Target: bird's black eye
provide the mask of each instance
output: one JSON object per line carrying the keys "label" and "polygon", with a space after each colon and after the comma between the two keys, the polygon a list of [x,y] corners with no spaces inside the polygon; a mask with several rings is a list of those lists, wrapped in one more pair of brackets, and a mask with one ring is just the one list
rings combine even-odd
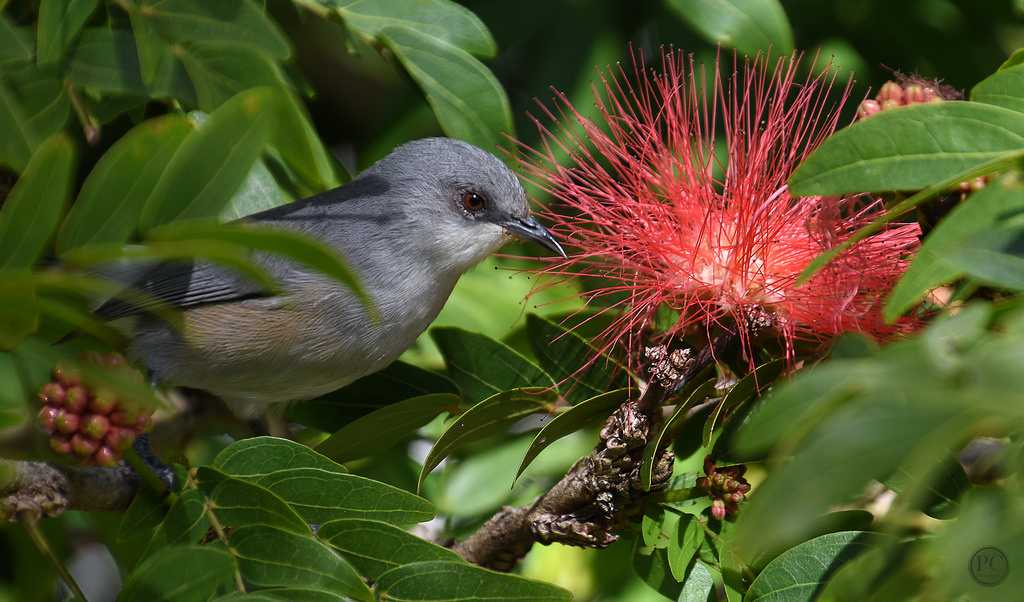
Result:
{"label": "bird's black eye", "polygon": [[463,208],[468,212],[474,214],[479,213],[486,208],[486,201],[483,196],[475,192],[468,191],[463,193],[461,200]]}

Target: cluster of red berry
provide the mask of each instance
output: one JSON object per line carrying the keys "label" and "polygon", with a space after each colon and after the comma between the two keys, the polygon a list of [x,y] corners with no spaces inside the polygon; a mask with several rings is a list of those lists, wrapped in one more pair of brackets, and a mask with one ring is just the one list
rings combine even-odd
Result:
{"label": "cluster of red berry", "polygon": [[908,105],[936,102],[940,102],[946,98],[943,91],[939,86],[920,81],[908,81],[903,84],[888,80],[880,89],[875,99],[865,99],[859,104],[857,116],[861,119],[866,118],[885,110]]}
{"label": "cluster of red berry", "polygon": [[697,481],[697,486],[707,492],[712,501],[710,512],[712,517],[718,520],[735,515],[738,510],[739,503],[743,501],[752,487],[743,476],[746,470],[746,465],[740,465],[718,468],[709,456],[704,461],[705,477],[700,477]]}
{"label": "cluster of red berry", "polygon": [[[38,395],[43,405],[39,415],[39,423],[50,436],[50,446],[56,453],[77,456],[87,463],[103,466],[114,466],[121,460],[123,453],[134,441],[137,436],[150,428],[152,413],[124,403],[112,392],[98,389],[92,390],[84,384],[78,370],[65,365],[58,365],[53,372],[54,380],[43,385]],[[90,353],[83,357],[84,361],[105,367],[129,370],[141,381],[142,374],[128,367],[123,355],[115,353]]]}

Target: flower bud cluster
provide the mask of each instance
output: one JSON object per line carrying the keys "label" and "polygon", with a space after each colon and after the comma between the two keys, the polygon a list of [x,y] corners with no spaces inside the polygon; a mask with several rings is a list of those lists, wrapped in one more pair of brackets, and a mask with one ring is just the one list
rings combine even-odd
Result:
{"label": "flower bud cluster", "polygon": [[712,517],[718,520],[722,520],[737,513],[739,504],[744,500],[751,487],[743,476],[746,470],[744,464],[718,468],[710,457],[705,457],[704,464],[705,476],[697,479],[697,486],[707,492],[712,499],[712,503],[710,512]]}
{"label": "flower bud cluster", "polygon": [[[124,452],[134,441],[137,436],[147,430],[151,423],[151,411],[145,411],[124,403],[112,391],[86,386],[78,370],[68,365],[60,364],[53,370],[53,380],[41,386],[38,396],[43,405],[38,417],[40,425],[50,436],[50,445],[55,453],[76,456],[86,463],[102,466],[114,466],[121,460]],[[116,353],[90,353],[83,358],[87,362],[110,368],[121,367],[129,371],[124,357]],[[141,373],[133,371],[140,381],[142,377]]]}

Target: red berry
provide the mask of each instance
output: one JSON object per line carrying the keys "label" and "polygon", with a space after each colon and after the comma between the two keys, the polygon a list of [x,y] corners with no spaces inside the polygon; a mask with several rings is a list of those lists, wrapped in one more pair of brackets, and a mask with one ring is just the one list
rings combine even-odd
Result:
{"label": "red berry", "polygon": [[79,430],[81,420],[80,415],[70,412],[64,409],[59,409],[54,419],[54,424],[57,430],[64,434],[71,435]]}
{"label": "red berry", "polygon": [[116,425],[124,427],[135,427],[140,418],[140,414],[136,410],[124,409],[120,409],[110,414],[110,420]]}
{"label": "red berry", "polygon": [[49,442],[52,450],[57,453],[68,455],[72,452],[70,441],[65,437],[57,435],[51,437]]}
{"label": "red berry", "polygon": [[83,386],[71,386],[66,391],[65,406],[71,413],[79,414],[83,412],[87,406],[89,401],[88,391]]}
{"label": "red berry", "polygon": [[111,426],[105,438],[106,445],[118,452],[122,452],[130,447],[134,441],[136,436],[135,432],[130,429],[116,426]]}
{"label": "red berry", "polygon": [[96,414],[106,415],[111,413],[117,405],[117,399],[114,393],[108,390],[97,390],[94,394],[90,401],[88,406],[90,411]]}
{"label": "red berry", "polygon": [[76,433],[71,439],[71,447],[75,454],[84,457],[90,456],[95,453],[100,444],[96,441],[84,436],[80,433]]}
{"label": "red berry", "polygon": [[82,422],[80,431],[89,437],[95,439],[102,439],[108,432],[110,425],[109,420],[104,416],[96,414],[88,414]]}
{"label": "red berry", "polygon": [[51,433],[55,430],[55,422],[58,415],[62,410],[56,406],[50,405],[45,405],[40,411],[38,418],[41,426],[48,432]]}
{"label": "red berry", "polygon": [[114,467],[120,460],[119,454],[109,447],[104,445],[99,448],[92,457],[93,460],[97,465],[105,467]]}
{"label": "red berry", "polygon": [[66,392],[64,387],[59,382],[49,382],[42,387],[38,396],[41,401],[57,405],[64,404]]}

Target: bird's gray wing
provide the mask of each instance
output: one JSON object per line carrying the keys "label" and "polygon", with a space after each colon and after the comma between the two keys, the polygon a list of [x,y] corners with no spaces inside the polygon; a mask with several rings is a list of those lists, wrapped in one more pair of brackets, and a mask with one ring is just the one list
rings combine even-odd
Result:
{"label": "bird's gray wing", "polygon": [[228,269],[204,262],[163,262],[142,271],[111,268],[103,271],[103,276],[120,282],[138,293],[142,293],[141,298],[126,299],[120,298],[111,299],[99,307],[95,312],[99,317],[110,320],[137,314],[148,310],[161,303],[182,309],[207,304],[241,300],[264,295],[266,291],[260,286],[240,276]]}

